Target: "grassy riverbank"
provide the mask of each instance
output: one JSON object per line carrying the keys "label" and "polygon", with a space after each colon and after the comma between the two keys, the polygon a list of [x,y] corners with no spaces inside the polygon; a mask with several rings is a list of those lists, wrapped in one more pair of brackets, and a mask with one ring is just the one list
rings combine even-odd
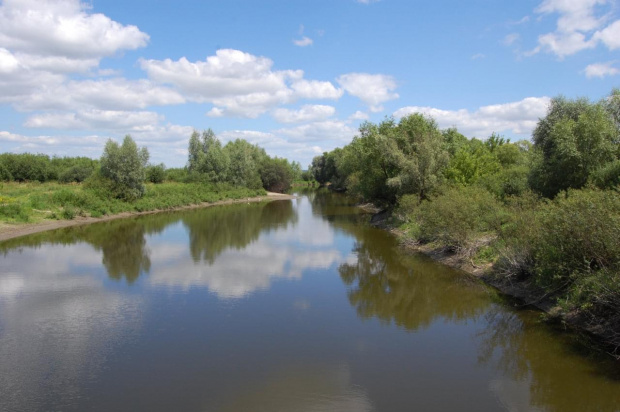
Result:
{"label": "grassy riverbank", "polygon": [[147,184],[145,196],[133,201],[125,201],[107,196],[94,188],[90,188],[82,184],[64,184],[53,182],[40,183],[36,182],[26,183],[5,182],[0,184],[0,223],[11,225],[43,222],[49,220],[69,220],[79,217],[89,217],[98,218],[128,212],[140,212],[171,209],[184,206],[216,202],[228,199],[239,199],[267,195],[265,189],[251,189],[234,187],[224,184],[220,185],[200,183],[186,183],[170,182],[158,184]]}

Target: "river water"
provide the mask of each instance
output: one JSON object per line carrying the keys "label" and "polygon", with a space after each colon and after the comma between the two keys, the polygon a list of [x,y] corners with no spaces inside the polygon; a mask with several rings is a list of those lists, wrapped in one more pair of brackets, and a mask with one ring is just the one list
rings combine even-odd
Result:
{"label": "river water", "polygon": [[364,224],[368,219],[344,197],[326,192],[308,192],[294,200],[235,205],[145,216],[47,232],[0,243],[0,411],[373,411],[620,411],[620,380],[617,363],[582,351],[573,337],[541,323],[537,312],[514,309],[488,288],[462,274],[421,257],[404,253],[390,234]]}

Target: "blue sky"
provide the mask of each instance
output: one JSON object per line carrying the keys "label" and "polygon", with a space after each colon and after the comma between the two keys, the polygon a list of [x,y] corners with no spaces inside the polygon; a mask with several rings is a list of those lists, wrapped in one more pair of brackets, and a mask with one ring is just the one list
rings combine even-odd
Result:
{"label": "blue sky", "polygon": [[207,1],[105,0],[4,0],[0,2],[0,152],[28,152],[99,157],[108,137],[120,141],[126,133],[149,148],[152,162],[183,167],[187,157],[187,143],[192,130],[212,128],[223,142],[242,137],[265,148],[269,153],[301,162],[304,168],[315,155],[349,143],[363,120],[378,122],[387,116],[399,117],[418,111],[434,117],[442,128],[455,126],[468,137],[487,138],[493,131],[514,139],[528,139],[538,118],[544,116],[550,97],[561,95],[599,100],[620,84],[620,2],[612,0],[437,1],[424,3],[405,0]]}

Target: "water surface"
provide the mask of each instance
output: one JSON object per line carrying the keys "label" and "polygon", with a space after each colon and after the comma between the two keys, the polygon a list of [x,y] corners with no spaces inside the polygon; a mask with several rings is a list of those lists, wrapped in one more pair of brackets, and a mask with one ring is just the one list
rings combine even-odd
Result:
{"label": "water surface", "polygon": [[292,201],[236,205],[153,215],[48,232],[0,243],[0,411],[408,411],[620,411],[620,381],[615,363],[578,351],[571,338],[538,322],[538,313],[513,310],[492,291],[462,274],[421,257],[403,253],[389,234],[364,224],[368,219],[343,196],[311,191]]}

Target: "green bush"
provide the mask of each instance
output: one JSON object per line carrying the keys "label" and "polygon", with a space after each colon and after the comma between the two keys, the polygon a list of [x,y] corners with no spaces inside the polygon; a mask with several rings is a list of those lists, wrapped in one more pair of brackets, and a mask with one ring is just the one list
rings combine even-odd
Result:
{"label": "green bush", "polygon": [[62,183],[81,182],[85,181],[93,172],[93,168],[87,166],[75,165],[61,172],[58,177],[58,181]]}
{"label": "green bush", "polygon": [[492,194],[480,187],[470,186],[471,187],[450,188],[430,201],[423,201],[414,213],[414,217],[419,227],[419,240],[427,242],[438,242],[449,249],[467,252],[472,252],[471,248],[476,240],[486,233],[494,237],[507,217],[502,206]]}
{"label": "green bush", "polygon": [[0,181],[12,181],[13,179],[13,177],[10,171],[4,164],[0,162]]}
{"label": "green bush", "polygon": [[146,168],[146,177],[147,181],[155,184],[162,183],[164,180],[166,175],[165,166],[162,162],[161,164],[157,165],[151,165]]}
{"label": "green bush", "polygon": [[0,202],[0,216],[5,218],[10,219],[21,222],[29,222],[29,212],[26,206],[19,202]]}
{"label": "green bush", "polygon": [[620,194],[616,192],[587,189],[585,190],[571,190],[558,196],[556,200],[549,203],[540,209],[536,221],[540,226],[536,234],[531,240],[531,251],[534,262],[534,274],[538,283],[545,287],[553,287],[574,281],[579,278],[600,270],[616,271],[620,270]]}

